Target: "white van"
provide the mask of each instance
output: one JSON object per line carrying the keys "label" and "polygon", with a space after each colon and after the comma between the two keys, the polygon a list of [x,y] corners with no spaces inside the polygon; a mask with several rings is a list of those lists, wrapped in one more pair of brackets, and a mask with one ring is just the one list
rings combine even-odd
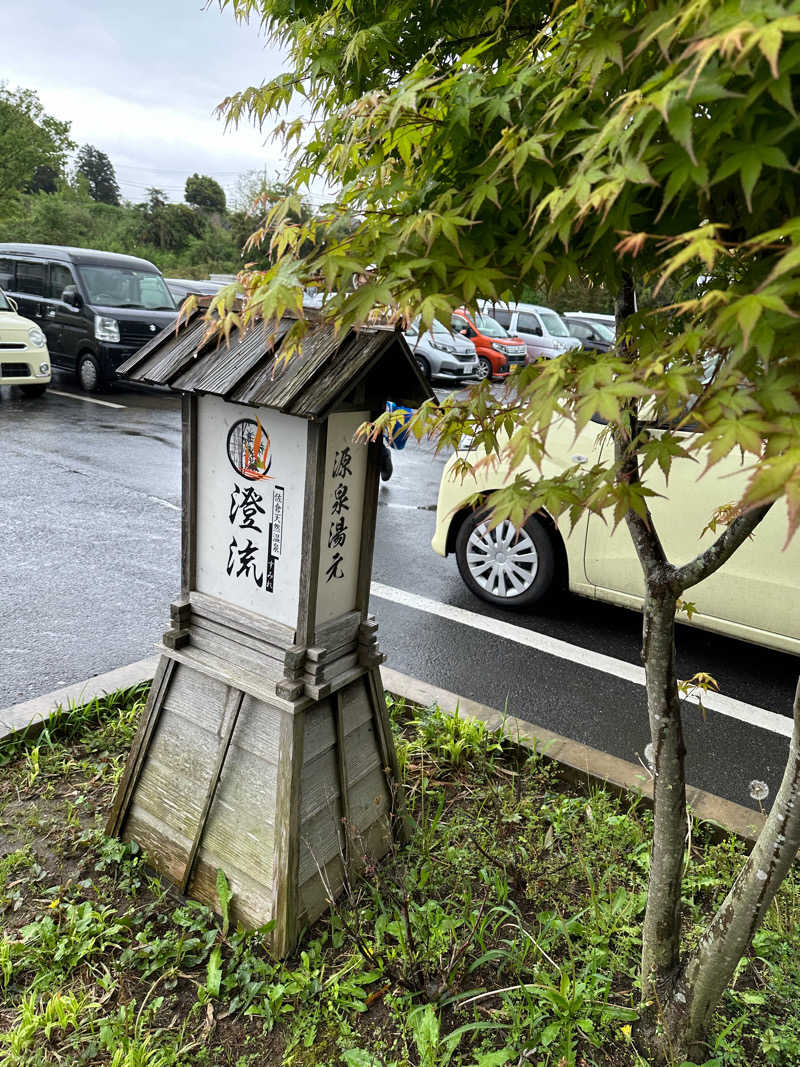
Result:
{"label": "white van", "polygon": [[505,304],[482,301],[478,303],[481,311],[490,315],[513,335],[519,336],[525,341],[529,358],[553,358],[568,350],[579,347],[581,343],[578,339],[571,336],[567,326],[556,311],[547,307],[524,303]]}
{"label": "white van", "polygon": [[45,335],[36,323],[17,314],[17,304],[0,289],[0,385],[17,385],[24,393],[32,396],[44,393],[51,379],[50,360]]}

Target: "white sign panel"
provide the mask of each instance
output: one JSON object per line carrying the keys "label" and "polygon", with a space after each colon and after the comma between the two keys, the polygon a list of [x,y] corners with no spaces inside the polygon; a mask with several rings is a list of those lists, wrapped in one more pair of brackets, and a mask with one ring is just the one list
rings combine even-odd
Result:
{"label": "white sign panel", "polygon": [[316,621],[320,624],[355,608],[360,556],[367,458],[367,445],[353,440],[356,428],[369,418],[369,412],[333,414],[328,419],[320,547],[320,566],[318,578]]}
{"label": "white sign panel", "polygon": [[196,589],[290,626],[297,624],[307,444],[307,422],[273,411],[228,403],[218,397],[200,397],[198,402],[197,546]]}

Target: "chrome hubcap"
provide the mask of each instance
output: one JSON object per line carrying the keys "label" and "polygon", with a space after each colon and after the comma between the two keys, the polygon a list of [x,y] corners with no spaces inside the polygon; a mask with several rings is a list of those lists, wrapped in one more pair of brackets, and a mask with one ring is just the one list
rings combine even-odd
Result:
{"label": "chrome hubcap", "polygon": [[497,597],[512,598],[524,593],[534,582],[538,569],[538,554],[531,538],[525,530],[518,531],[508,519],[491,530],[483,522],[474,529],[467,543],[466,557],[469,570],[476,583],[489,593]]}
{"label": "chrome hubcap", "polygon": [[484,380],[490,376],[491,369],[487,361],[480,360],[478,366],[477,375],[479,379]]}

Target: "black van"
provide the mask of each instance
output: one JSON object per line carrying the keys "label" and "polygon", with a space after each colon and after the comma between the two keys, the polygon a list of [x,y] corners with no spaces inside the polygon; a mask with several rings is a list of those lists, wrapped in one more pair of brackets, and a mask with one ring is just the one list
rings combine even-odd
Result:
{"label": "black van", "polygon": [[83,389],[93,391],[114,379],[119,365],[164,327],[174,323],[177,312],[175,302],[158,269],[151,262],[131,256],[78,248],[44,245],[0,243],[0,287],[17,302],[20,314],[35,321],[45,333],[52,365],[75,372]]}

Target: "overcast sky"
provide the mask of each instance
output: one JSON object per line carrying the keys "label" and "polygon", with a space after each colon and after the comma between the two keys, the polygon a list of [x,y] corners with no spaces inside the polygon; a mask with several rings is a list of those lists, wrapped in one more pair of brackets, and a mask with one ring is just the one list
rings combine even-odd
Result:
{"label": "overcast sky", "polygon": [[257,27],[238,24],[228,9],[221,13],[215,0],[207,5],[201,0],[22,0],[3,16],[1,77],[12,87],[35,88],[49,114],[71,122],[72,137],[79,145],[89,142],[109,155],[124,197],[135,202],[144,200],[147,187],[158,186],[173,200],[182,201],[185,178],[196,171],[215,177],[231,195],[242,172],[266,167],[273,176],[281,169],[280,146],[250,127],[224,133],[223,123],[213,114],[217,104],[230,93],[268,79],[282,69],[280,53],[266,45]]}

